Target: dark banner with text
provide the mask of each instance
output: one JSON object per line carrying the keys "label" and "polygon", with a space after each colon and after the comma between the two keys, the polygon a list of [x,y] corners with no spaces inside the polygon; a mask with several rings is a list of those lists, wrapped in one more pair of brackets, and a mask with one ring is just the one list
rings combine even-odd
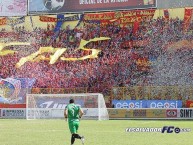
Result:
{"label": "dark banner with text", "polygon": [[181,109],[179,109],[178,112],[178,116],[179,118],[192,119],[193,117],[193,109],[183,108]]}
{"label": "dark banner with text", "polygon": [[74,12],[79,13],[77,12],[96,11],[103,10],[101,11],[114,10],[135,9],[138,8],[155,8],[157,7],[156,0],[30,0],[28,7],[29,5],[28,11],[29,9],[29,14],[42,13],[56,14],[57,13]]}

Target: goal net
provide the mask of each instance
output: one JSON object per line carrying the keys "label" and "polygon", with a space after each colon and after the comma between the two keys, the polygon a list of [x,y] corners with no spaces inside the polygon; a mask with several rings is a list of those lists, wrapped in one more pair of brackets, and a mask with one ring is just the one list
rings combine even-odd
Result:
{"label": "goal net", "polygon": [[84,114],[82,119],[104,120],[106,120],[110,119],[109,118],[108,113],[104,99],[103,95],[98,93],[89,93],[85,94],[27,94],[26,101],[26,119],[63,119],[64,117],[64,110],[65,108],[69,103],[70,98],[75,100],[75,104],[80,106],[83,110]]}

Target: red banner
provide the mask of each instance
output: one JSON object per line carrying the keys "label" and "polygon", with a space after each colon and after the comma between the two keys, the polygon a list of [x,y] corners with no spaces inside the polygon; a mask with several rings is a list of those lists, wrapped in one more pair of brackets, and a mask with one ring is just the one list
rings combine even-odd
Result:
{"label": "red banner", "polygon": [[44,16],[38,16],[40,17],[40,21],[45,22],[57,22],[57,18],[50,17]]}
{"label": "red banner", "polygon": [[2,18],[1,20],[0,18],[0,25],[6,25],[7,21],[7,19],[6,18]]}
{"label": "red banner", "polygon": [[186,103],[186,107],[189,108],[193,108],[193,101],[191,100],[187,100]]}
{"label": "red banner", "polygon": [[26,104],[0,104],[0,108],[26,108]]}
{"label": "red banner", "polygon": [[121,11],[117,12],[113,12],[99,13],[94,13],[90,14],[92,13],[86,14],[84,15],[84,19],[85,21],[94,20],[99,20],[101,23],[106,22],[110,22],[119,21],[120,24],[131,23],[136,22],[140,22],[146,20],[151,20],[153,18],[155,11],[155,10],[150,9],[152,10],[135,10],[120,12]]}
{"label": "red banner", "polygon": [[165,19],[169,20],[169,13],[168,9],[165,9],[164,11],[164,15]]}
{"label": "red banner", "polygon": [[192,9],[185,8],[184,21],[184,30],[187,30],[189,27],[191,21],[192,13]]}

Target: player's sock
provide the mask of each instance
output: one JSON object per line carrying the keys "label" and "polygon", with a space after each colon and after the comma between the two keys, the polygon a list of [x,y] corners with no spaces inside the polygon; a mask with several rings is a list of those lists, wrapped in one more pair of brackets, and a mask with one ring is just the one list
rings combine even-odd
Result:
{"label": "player's sock", "polygon": [[83,135],[81,138],[81,140],[83,145],[84,145],[84,144],[85,139]]}
{"label": "player's sock", "polygon": [[75,136],[74,135],[76,134],[72,134],[71,139],[71,145],[73,145],[75,140]]}
{"label": "player's sock", "polygon": [[81,139],[82,144],[84,145],[84,139],[85,141],[84,136],[80,136],[79,134],[74,134],[75,138],[80,139]]}
{"label": "player's sock", "polygon": [[81,139],[81,136],[78,134],[74,134],[74,137],[78,139]]}

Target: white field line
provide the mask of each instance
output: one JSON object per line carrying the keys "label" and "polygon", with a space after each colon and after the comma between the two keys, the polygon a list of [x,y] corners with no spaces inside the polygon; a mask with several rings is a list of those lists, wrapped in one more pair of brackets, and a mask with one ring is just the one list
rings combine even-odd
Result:
{"label": "white field line", "polygon": [[3,128],[5,129],[0,129],[2,131],[10,130],[15,131],[19,131],[32,132],[68,132],[65,130],[47,130],[33,129],[7,129]]}

